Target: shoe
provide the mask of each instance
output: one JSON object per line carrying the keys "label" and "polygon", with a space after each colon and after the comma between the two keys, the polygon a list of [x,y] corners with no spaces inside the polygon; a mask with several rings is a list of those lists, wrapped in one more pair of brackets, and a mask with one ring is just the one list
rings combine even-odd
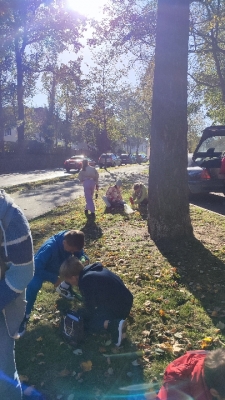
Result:
{"label": "shoe", "polygon": [[28,322],[29,321],[29,317],[26,317],[26,315],[20,325],[18,332],[18,338],[22,337],[25,334]]}
{"label": "shoe", "polygon": [[56,292],[62,296],[68,299],[69,300],[73,300],[75,297],[75,295],[73,291],[71,286],[70,286],[66,289],[61,286],[61,284],[56,288]]}
{"label": "shoe", "polygon": [[123,339],[127,338],[126,337],[127,321],[125,320],[112,320],[114,321],[110,321],[109,324],[108,329],[112,336],[112,340],[118,348],[121,344]]}

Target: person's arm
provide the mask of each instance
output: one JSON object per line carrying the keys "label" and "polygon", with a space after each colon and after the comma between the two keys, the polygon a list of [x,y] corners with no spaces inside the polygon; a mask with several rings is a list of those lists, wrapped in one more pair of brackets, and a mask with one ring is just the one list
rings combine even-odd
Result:
{"label": "person's arm", "polygon": [[41,275],[44,280],[49,281],[54,284],[57,282],[58,278],[58,273],[55,273],[47,270],[48,262],[50,262],[52,255],[52,247],[47,245],[42,248],[38,252],[35,257],[35,272],[36,274]]}

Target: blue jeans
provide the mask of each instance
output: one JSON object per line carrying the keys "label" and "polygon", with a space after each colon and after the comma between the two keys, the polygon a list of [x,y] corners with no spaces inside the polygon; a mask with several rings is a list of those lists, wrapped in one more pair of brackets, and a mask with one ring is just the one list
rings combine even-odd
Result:
{"label": "blue jeans", "polygon": [[26,308],[26,315],[30,315],[37,297],[37,295],[42,286],[45,281],[41,276],[35,275],[34,275],[32,279],[28,285],[26,291],[26,299],[27,303]]}
{"label": "blue jeans", "polygon": [[1,340],[0,353],[0,398],[10,400],[22,400],[22,395],[21,388],[16,368],[15,359],[14,346],[15,342],[14,339],[9,336],[8,331],[6,325],[4,316],[2,312],[0,312],[0,336]]}

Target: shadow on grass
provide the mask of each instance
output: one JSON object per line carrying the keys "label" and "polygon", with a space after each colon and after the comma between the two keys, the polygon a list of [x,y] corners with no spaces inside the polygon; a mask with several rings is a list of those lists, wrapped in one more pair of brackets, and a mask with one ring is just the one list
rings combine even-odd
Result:
{"label": "shadow on grass", "polygon": [[[143,400],[146,388],[143,384],[143,372],[141,366],[132,365],[132,363],[140,354],[135,344],[132,344],[127,338],[124,342],[124,346],[115,352],[109,342],[110,336],[107,334],[87,335],[84,342],[78,346],[82,350],[82,354],[78,356],[73,353],[75,349],[62,340],[59,328],[51,323],[46,321],[42,321],[33,326],[33,329],[27,332],[23,338],[17,342],[16,349],[17,366],[20,375],[23,375],[26,380],[25,385],[28,386],[35,385],[37,394],[44,397],[31,397],[24,396],[24,400],[27,399],[55,400],[57,398],[67,399],[71,394],[75,394],[76,400],[97,399],[115,399],[122,398]],[[82,370],[82,363],[91,363],[91,368],[86,370]]]}
{"label": "shadow on grass", "polygon": [[220,321],[225,322],[225,313],[223,309],[225,306],[225,293],[224,289],[225,285],[225,264],[208,250],[203,245],[200,241],[193,237],[192,239],[173,242],[165,242],[165,241],[156,244],[159,250],[162,254],[177,271],[179,283],[183,284],[199,301],[215,325]]}
{"label": "shadow on grass", "polygon": [[89,216],[84,226],[80,229],[85,235],[85,239],[86,245],[89,245],[91,242],[96,240],[102,237],[102,230],[100,226],[96,224],[95,220],[90,216]]}

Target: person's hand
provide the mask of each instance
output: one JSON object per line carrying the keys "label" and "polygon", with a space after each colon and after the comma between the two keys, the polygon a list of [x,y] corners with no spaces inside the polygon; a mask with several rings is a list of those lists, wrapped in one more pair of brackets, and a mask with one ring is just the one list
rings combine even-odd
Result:
{"label": "person's hand", "polygon": [[58,285],[61,283],[61,279],[58,277],[57,281],[54,283],[54,287],[60,286]]}

